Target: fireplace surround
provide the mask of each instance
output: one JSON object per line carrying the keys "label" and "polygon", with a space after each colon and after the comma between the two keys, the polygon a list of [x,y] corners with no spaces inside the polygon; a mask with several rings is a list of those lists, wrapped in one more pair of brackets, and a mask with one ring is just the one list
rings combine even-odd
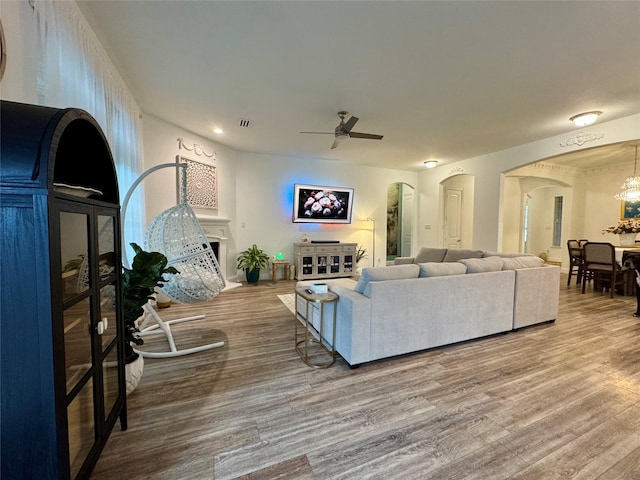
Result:
{"label": "fireplace surround", "polygon": [[237,280],[237,274],[235,268],[229,268],[230,263],[235,267],[233,258],[229,258],[229,240],[230,232],[229,227],[230,219],[228,218],[201,214],[196,214],[198,220],[208,240],[212,244],[218,243],[216,255],[220,268],[221,272],[226,283],[229,284]]}

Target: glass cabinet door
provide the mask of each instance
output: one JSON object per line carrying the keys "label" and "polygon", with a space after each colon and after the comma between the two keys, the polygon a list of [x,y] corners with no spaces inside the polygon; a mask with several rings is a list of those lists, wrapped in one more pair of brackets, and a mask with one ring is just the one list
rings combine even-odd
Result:
{"label": "glass cabinet door", "polygon": [[98,321],[98,333],[101,338],[102,351],[106,350],[116,337],[117,333],[116,328],[116,285],[112,278],[116,275],[115,268],[115,242],[114,238],[115,232],[114,217],[106,215],[97,215],[98,227],[98,273],[101,281],[107,281],[111,278],[111,283],[104,285],[100,288],[99,297],[100,313]]}
{"label": "glass cabinet door", "polygon": [[115,268],[117,264],[116,259],[115,226],[116,218],[110,215],[97,215],[98,247],[98,272],[101,284],[99,292],[99,318],[97,318],[97,332],[100,338],[102,371],[103,405],[103,418],[107,419],[113,410],[116,403],[121,394],[118,370],[118,346],[115,341],[119,332],[117,330],[117,304],[116,297],[117,293],[116,282],[118,277]]}
{"label": "glass cabinet door", "polygon": [[327,272],[327,266],[328,260],[326,255],[321,255],[317,256],[317,274],[326,274]]}
{"label": "glass cabinet door", "polygon": [[92,337],[95,327],[92,321],[93,298],[92,289],[95,288],[90,257],[90,231],[91,215],[87,213],[60,211],[60,248],[63,282],[62,294],[63,298],[63,328],[67,405],[67,427],[69,447],[69,463],[71,478],[75,478],[95,443],[96,422],[94,404],[94,353],[92,349]]}
{"label": "glass cabinet door", "polygon": [[83,213],[76,213],[61,211],[60,216],[60,229],[61,263],[63,270],[63,302],[69,302],[63,312],[66,385],[67,395],[81,381],[83,377],[91,368],[92,362],[91,329],[91,310],[90,297],[86,296],[73,301],[73,297],[81,294],[90,288],[88,235],[89,236],[88,226],[89,216]]}

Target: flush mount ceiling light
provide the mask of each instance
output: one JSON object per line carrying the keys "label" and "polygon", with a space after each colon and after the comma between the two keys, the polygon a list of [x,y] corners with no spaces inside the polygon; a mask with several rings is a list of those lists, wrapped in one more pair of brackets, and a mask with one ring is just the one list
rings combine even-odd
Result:
{"label": "flush mount ceiling light", "polygon": [[224,133],[224,131],[220,128],[214,128],[214,133],[220,135]]}
{"label": "flush mount ceiling light", "polygon": [[575,115],[570,118],[570,119],[576,126],[581,127],[587,126],[593,124],[598,118],[602,113],[601,111],[589,111],[591,112],[586,112]]}
{"label": "flush mount ceiling light", "polygon": [[616,199],[625,201],[626,202],[635,202],[640,201],[640,177],[636,176],[636,172],[638,151],[638,146],[636,145],[635,149],[634,172],[632,177],[626,178],[624,182],[621,186],[622,192],[618,193],[615,197]]}
{"label": "flush mount ceiling light", "polygon": [[438,163],[437,161],[433,160],[429,161],[425,161],[424,164],[426,168],[434,168]]}

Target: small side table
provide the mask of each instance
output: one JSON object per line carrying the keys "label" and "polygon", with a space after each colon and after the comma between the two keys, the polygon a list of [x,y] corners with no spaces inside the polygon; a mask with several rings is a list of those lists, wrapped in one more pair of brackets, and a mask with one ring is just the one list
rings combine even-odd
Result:
{"label": "small side table", "polygon": [[272,281],[276,281],[277,279],[277,268],[279,267],[283,267],[283,271],[284,279],[288,279],[289,261],[285,260],[272,260]]}
{"label": "small side table", "polygon": [[[335,344],[336,328],[337,301],[339,298],[337,294],[330,292],[319,294],[310,293],[306,288],[297,288],[295,292],[295,302],[296,312],[294,337],[295,343],[295,348],[301,358],[308,366],[316,368],[328,368],[335,362],[336,356]],[[327,335],[324,327],[325,307],[328,303],[333,305],[332,326],[332,334],[331,339],[323,338],[323,334]],[[329,360],[321,363],[314,361],[313,357],[318,355],[312,355],[309,349],[313,344],[317,344],[329,357]],[[319,328],[317,331],[310,321],[310,304],[317,304],[319,307]],[[306,303],[305,317],[303,318],[297,312],[298,299],[300,296]],[[298,325],[302,320],[304,333],[299,334],[298,329]]]}

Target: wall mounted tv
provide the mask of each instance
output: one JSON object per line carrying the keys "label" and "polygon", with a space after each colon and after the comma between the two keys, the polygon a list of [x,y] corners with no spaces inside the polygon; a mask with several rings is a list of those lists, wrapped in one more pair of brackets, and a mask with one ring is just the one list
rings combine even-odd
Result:
{"label": "wall mounted tv", "polygon": [[294,188],[293,217],[293,223],[351,223],[354,188],[333,187],[314,185],[295,184]]}

